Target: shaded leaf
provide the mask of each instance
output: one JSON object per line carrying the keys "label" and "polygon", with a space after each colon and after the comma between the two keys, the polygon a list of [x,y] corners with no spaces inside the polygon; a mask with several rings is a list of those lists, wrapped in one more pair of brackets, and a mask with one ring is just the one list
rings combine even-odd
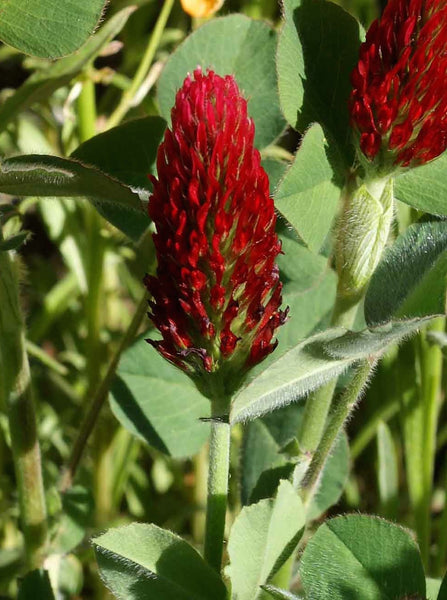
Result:
{"label": "shaded leaf", "polygon": [[[288,447],[297,444],[296,440],[301,422],[304,404],[300,403],[288,406],[250,422],[245,425],[241,460],[241,494],[243,504],[251,504],[265,498],[271,497],[275,494],[280,481],[291,476],[296,463],[293,456],[290,460]],[[306,515],[307,520],[316,519],[338,501],[346,484],[349,472],[349,448],[346,434],[343,433],[339,438],[325,466],[317,493],[314,497]]]}
{"label": "shaded leaf", "polygon": [[166,127],[166,121],[160,117],[152,116],[128,121],[123,124],[97,135],[80,145],[70,156],[86,165],[90,165],[113,177],[132,189],[142,189],[149,192],[153,190],[147,175],[156,173],[156,160],[158,148],[163,138]]}
{"label": "shaded leaf", "polygon": [[206,600],[224,600],[226,596],[226,588],[217,573],[205,563],[199,554],[188,544],[177,535],[153,525],[136,523],[123,527],[110,530],[92,540],[102,578],[118,600]]}
{"label": "shaded leaf", "polygon": [[283,112],[288,122],[300,132],[304,132],[311,123],[318,122],[323,126],[332,146],[338,151],[337,165],[351,166],[354,154],[350,139],[351,135],[349,123],[348,101],[351,90],[350,75],[358,59],[359,48],[363,33],[359,24],[352,16],[334,3],[323,0],[285,0],[283,4],[285,22],[279,37],[277,64],[280,101]]}
{"label": "shaded leaf", "polygon": [[54,600],[54,595],[51,586],[49,576],[47,571],[43,569],[38,569],[30,572],[20,581],[19,585],[18,600]]}
{"label": "shaded leaf", "polygon": [[289,165],[287,162],[273,158],[268,157],[261,160],[261,164],[264,169],[269,177],[270,187],[270,193],[274,196],[277,190],[279,184],[287,169]]}
{"label": "shaded leaf", "polygon": [[333,182],[333,172],[326,155],[326,149],[324,133],[320,125],[314,124],[306,133],[297,152],[294,162],[280,183],[275,195],[275,204],[277,208],[287,220],[296,230],[299,236],[310,249],[315,252],[319,251],[328,234],[337,210],[340,190]]}
{"label": "shaded leaf", "polygon": [[447,222],[427,222],[411,225],[385,253],[371,280],[365,300],[365,316],[368,323],[373,324],[384,322],[393,317],[416,317],[445,312],[445,297],[447,270]]}
{"label": "shaded leaf", "polygon": [[410,534],[399,526],[375,517],[360,515],[348,515],[329,520],[321,526],[308,544],[301,559],[300,572],[306,597],[321,600],[345,600],[352,597],[361,600],[393,600],[414,595],[425,599],[425,576],[418,548]]}
{"label": "shaded leaf", "polygon": [[194,455],[205,442],[209,434],[209,425],[199,420],[210,415],[209,401],[200,394],[191,380],[177,368],[173,366],[164,359],[141,338],[123,354],[117,372],[117,377],[112,387],[111,407],[115,415],[124,427],[152,446],[165,453],[175,457],[182,457]]}
{"label": "shaded leaf", "polygon": [[437,600],[447,600],[447,574],[446,572],[442,581],[437,598]]}
{"label": "shaded leaf", "polygon": [[[72,157],[86,165],[90,165],[115,178],[133,190],[143,190],[142,197],[152,190],[148,175],[156,173],[156,158],[159,145],[162,141],[167,122],[159,117],[147,117],[132,120],[98,135],[83,143],[73,152]],[[120,228],[132,239],[137,241],[151,223],[146,210],[141,212],[127,211],[125,215],[117,209],[105,204],[102,208],[102,215],[113,224],[120,223]]]}
{"label": "shaded leaf", "polygon": [[294,465],[281,450],[297,436],[302,414],[302,407],[298,405],[290,405],[246,424],[244,430],[241,460],[241,495],[243,504],[251,504],[265,498],[273,497],[281,479],[287,479],[292,473]]}
{"label": "shaded leaf", "polygon": [[52,541],[51,546],[53,551],[64,554],[69,552],[81,543],[85,536],[87,527],[92,524],[92,516],[94,509],[94,501],[91,491],[79,485],[75,485],[66,491],[62,497],[62,503],[63,511],[58,523],[57,533]]}
{"label": "shaded leaf", "polygon": [[322,473],[321,480],[316,493],[307,511],[306,517],[308,521],[317,519],[340,500],[342,494],[347,482],[350,468],[349,445],[346,434],[342,432],[336,441]]}
{"label": "shaded leaf", "polygon": [[[274,353],[266,361],[275,360],[278,356],[296,345],[297,340],[303,339],[325,325],[332,310],[335,299],[337,278],[334,272],[328,266],[327,259],[311,252],[305,247],[298,243],[294,236],[289,237],[290,234],[281,234],[282,252],[277,258],[281,280],[283,284],[283,307],[289,307],[290,319],[277,331],[278,346]],[[262,371],[268,363],[264,362],[260,367]]]}

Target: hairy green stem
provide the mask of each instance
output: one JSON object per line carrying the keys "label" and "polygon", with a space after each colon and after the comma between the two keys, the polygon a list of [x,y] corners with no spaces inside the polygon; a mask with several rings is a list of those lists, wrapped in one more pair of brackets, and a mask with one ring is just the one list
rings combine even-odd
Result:
{"label": "hairy green stem", "polygon": [[[306,402],[305,408],[299,432],[299,442],[301,450],[307,453],[313,453],[317,447],[321,439],[324,429],[334,393],[337,381],[338,380],[334,379],[311,394]],[[348,299],[341,295],[337,295],[331,322],[334,327],[344,327],[348,329],[352,326],[359,304],[359,299]]]}
{"label": "hairy green stem", "polygon": [[140,87],[143,83],[147,75],[152,63],[173,6],[175,0],[165,0],[163,6],[156,23],[141,61],[133,79],[128,89],[124,92],[118,105],[110,117],[107,123],[107,129],[111,128],[119,124],[125,116],[129,109],[131,108],[136,95]]}
{"label": "hairy green stem", "polygon": [[24,325],[19,303],[19,288],[15,262],[11,252],[0,252],[0,380],[1,394],[8,418],[11,440],[11,447],[13,458],[19,499],[21,520],[28,568],[33,569],[41,567],[45,557],[47,537],[47,517],[41,463],[41,455],[37,432],[36,416],[31,391],[31,379],[28,359],[25,347],[25,338]]}
{"label": "hairy green stem", "polygon": [[302,495],[305,502],[308,504],[314,495],[317,488],[319,479],[327,459],[336,440],[343,426],[357,402],[360,395],[369,378],[373,365],[369,360],[361,362],[351,382],[335,404],[330,414],[326,428],[317,449],[314,454],[301,484]]}
{"label": "hairy green stem", "polygon": [[212,402],[212,416],[216,418],[211,424],[211,431],[209,451],[208,490],[204,550],[204,557],[210,566],[220,573],[222,561],[227,503],[230,454],[230,446],[231,428],[229,423],[217,420],[217,416],[221,414],[221,409]]}
{"label": "hairy green stem", "polygon": [[83,83],[82,89],[77,101],[78,123],[78,129],[79,141],[82,143],[95,135],[96,131],[96,106],[95,83],[90,79],[86,79]]}
{"label": "hairy green stem", "polygon": [[128,347],[135,337],[147,309],[147,303],[146,294],[144,293],[131,322],[118,348],[110,362],[104,377],[98,386],[88,409],[81,424],[77,438],[75,442],[66,468],[62,476],[60,484],[60,488],[63,492],[71,486],[84,451],[90,436],[93,430],[102,407],[107,397],[108,392],[116,371],[119,360],[124,350]]}

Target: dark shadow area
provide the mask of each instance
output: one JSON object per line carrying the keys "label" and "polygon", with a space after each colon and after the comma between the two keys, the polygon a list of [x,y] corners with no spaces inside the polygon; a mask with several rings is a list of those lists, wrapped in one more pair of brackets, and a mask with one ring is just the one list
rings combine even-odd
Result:
{"label": "dark shadow area", "polygon": [[246,504],[253,504],[259,502],[260,500],[274,497],[277,491],[279,484],[282,479],[289,479],[293,472],[295,466],[292,462],[285,465],[263,471],[250,495],[249,499],[243,503]]}

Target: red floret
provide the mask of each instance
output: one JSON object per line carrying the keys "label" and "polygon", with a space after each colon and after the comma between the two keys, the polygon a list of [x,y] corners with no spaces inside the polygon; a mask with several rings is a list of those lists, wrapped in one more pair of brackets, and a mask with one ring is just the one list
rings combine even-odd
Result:
{"label": "red floret", "polygon": [[445,0],[389,0],[381,18],[375,21],[368,30],[365,43],[361,45],[359,61],[351,76],[353,87],[350,106],[352,123],[358,133],[360,149],[369,161],[373,161],[382,153],[382,160],[387,161],[389,157],[394,165],[406,167],[421,165],[439,156],[447,147],[447,4]]}
{"label": "red floret", "polygon": [[254,147],[254,124],[247,114],[247,104],[232,76],[220,77],[212,71],[204,73],[198,68],[192,77],[188,75],[177,95],[172,114],[172,124],[159,148],[157,160],[157,178],[151,177],[154,189],[149,204],[149,214],[156,227],[154,239],[158,261],[157,276],[145,278],[145,282],[152,297],[150,318],[163,336],[160,341],[150,341],[164,357],[189,372],[215,372],[230,361],[234,370],[242,370],[260,361],[276,347],[273,338],[276,328],[284,322],[285,316],[279,309],[281,302],[281,285],[275,260],[281,248],[275,229],[276,218],[267,175],[260,163],[260,154]]}

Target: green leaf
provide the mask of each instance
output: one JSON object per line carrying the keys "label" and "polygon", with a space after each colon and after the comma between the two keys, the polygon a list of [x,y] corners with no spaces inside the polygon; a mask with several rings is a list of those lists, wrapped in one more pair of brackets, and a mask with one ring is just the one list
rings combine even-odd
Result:
{"label": "green leaf", "polygon": [[43,569],[40,569],[29,572],[23,579],[19,585],[18,600],[54,600],[54,595],[51,586],[49,576],[47,571]]}
{"label": "green leaf", "polygon": [[372,355],[379,355],[389,346],[416,332],[429,319],[413,319],[415,320],[391,323],[376,329],[357,332],[347,332],[340,328],[325,331],[303,341],[272,362],[262,372],[254,374],[234,397],[230,415],[230,422],[234,423],[255,418],[282,406],[289,404],[329,381],[337,377],[357,361]]}
{"label": "green leaf", "polygon": [[209,402],[202,396],[189,378],[175,367],[170,364],[146,343],[144,339],[140,339],[123,354],[112,389],[111,407],[115,415],[124,427],[150,445],[165,453],[178,458],[195,454],[205,442],[209,434],[209,425],[199,420],[203,417],[208,417],[210,411]]}
{"label": "green leaf", "polygon": [[297,434],[301,420],[302,409],[300,405],[291,405],[278,410],[273,413],[245,424],[241,458],[241,495],[243,505],[251,504],[265,498],[271,497],[275,494],[280,480],[288,478],[292,473],[294,465],[282,451],[285,446],[293,441]]}
{"label": "green leaf", "polygon": [[415,333],[437,315],[424,318],[391,322],[376,327],[354,332],[348,331],[343,335],[329,341],[324,345],[324,349],[327,354],[335,359],[353,359],[360,360],[370,356],[380,356],[388,347],[405,339]]}
{"label": "green leaf", "polygon": [[[241,460],[241,494],[243,504],[249,504],[274,495],[281,479],[290,478],[296,462],[288,459],[288,446],[293,446],[296,442],[296,437],[300,426],[304,405],[298,404],[285,407],[246,424],[244,432]],[[317,493],[307,511],[306,520],[312,520],[317,518],[338,502],[346,483],[349,473],[349,448],[346,435],[343,433],[339,438],[325,466]]]}
{"label": "green leaf", "polygon": [[262,586],[262,589],[270,594],[270,596],[276,600],[301,600],[299,597],[285,590],[280,589],[272,585],[266,585]]}
{"label": "green leaf", "polygon": [[305,522],[304,515],[304,509],[297,493],[288,481],[282,481],[275,499],[262,500],[256,504],[244,507],[236,519],[232,527],[228,544],[228,550],[230,561],[227,571],[232,583],[232,595],[239,600],[256,600],[262,593],[260,586],[268,582],[294,550],[303,531]]}
{"label": "green leaf", "polygon": [[62,503],[63,511],[60,517],[56,534],[51,544],[52,551],[64,554],[69,552],[81,543],[85,536],[87,527],[91,525],[94,503],[91,491],[77,484],[65,492],[62,497]]}
{"label": "green leaf", "polygon": [[91,138],[82,144],[72,153],[71,157],[86,165],[90,165],[115,178],[131,188],[152,191],[152,186],[149,181],[148,174],[156,174],[156,161],[158,148],[163,138],[166,127],[166,121],[159,117],[146,117],[128,121],[123,124]]}
{"label": "green leaf", "polygon": [[365,301],[365,318],[370,325],[387,321],[392,317],[411,317],[445,313],[445,298],[447,267],[447,222],[426,222],[410,226],[385,253],[374,274],[368,289]]}
{"label": "green leaf", "polygon": [[324,133],[320,125],[314,124],[306,133],[292,165],[281,182],[275,194],[275,204],[277,208],[287,220],[295,229],[302,240],[312,251],[318,252],[323,244],[328,234],[337,210],[340,190],[333,182],[333,172],[327,157]]}
{"label": "green leaf", "polygon": [[[85,165],[90,165],[109,175],[134,190],[144,190],[149,192],[153,189],[147,175],[156,173],[156,160],[158,148],[163,139],[166,123],[161,117],[147,117],[132,120],[92,138],[85,142],[75,150],[71,156]],[[142,212],[127,211],[125,215],[119,210],[109,205],[101,207],[103,216],[112,223],[120,223],[120,229],[126,232],[132,240],[137,240],[141,236],[149,225],[150,221],[146,211]]]}
{"label": "green leaf", "polygon": [[218,574],[206,564],[198,553],[188,544],[176,535],[151,524],[133,524],[117,529],[112,529],[92,540],[102,578],[107,586],[119,600],[204,600],[224,600],[226,596],[226,589]]}
{"label": "green leaf", "polygon": [[286,161],[279,160],[275,158],[269,157],[262,159],[261,163],[269,178],[270,186],[270,193],[274,196],[279,185],[289,165]]}
{"label": "green leaf", "polygon": [[395,197],[399,200],[419,210],[432,214],[446,216],[447,214],[447,152],[440,157],[433,161],[423,166],[407,170],[395,179],[394,188]]}
{"label": "green leaf", "polygon": [[426,581],[426,592],[427,600],[437,600],[442,581],[441,579],[427,578]]}
{"label": "green leaf", "polygon": [[27,54],[54,59],[71,53],[78,49],[92,34],[101,16],[105,4],[105,0],[75,0],[56,3],[52,0],[10,0],[2,3],[0,25],[0,39],[4,42]]}
{"label": "green leaf", "polygon": [[[26,155],[5,160],[0,165],[0,191],[7,194],[21,196],[68,197],[86,197],[93,201],[98,211],[113,224],[125,233],[134,234],[134,227],[131,219],[131,226],[127,228],[126,213],[132,211],[144,219],[144,214],[139,196],[122,183],[95,168],[85,166],[76,161],[47,155]],[[112,209],[108,211],[106,205],[112,205]]]}
{"label": "green leaf", "polygon": [[181,87],[187,74],[200,66],[205,70],[210,67],[218,74],[222,76],[229,74],[234,75],[242,92],[248,100],[248,111],[256,125],[255,143],[260,149],[268,145],[280,135],[285,125],[279,106],[275,61],[276,43],[276,33],[268,24],[261,21],[254,21],[242,15],[235,15],[214,19],[201,27],[187,38],[169,59],[160,78],[158,88],[158,98],[161,114],[170,123],[170,110],[174,104],[176,91]]}
{"label": "green leaf", "polygon": [[[314,254],[297,242],[292,232],[287,231],[280,234],[284,254],[279,255],[278,262],[283,288],[283,306],[289,306],[291,318],[279,330],[277,336],[279,344],[273,355],[255,369],[254,373],[263,371],[268,364],[296,345],[296,340],[305,338],[323,323],[332,308],[335,297],[336,279],[334,272],[328,268],[327,261],[324,257]],[[244,504],[255,502],[260,499],[273,496],[281,479],[288,478],[294,465],[287,460],[285,454],[281,453],[281,448],[292,441],[298,430],[300,415],[300,407],[292,406],[247,424],[244,431],[244,445],[242,463],[241,493]]]}
{"label": "green leaf", "polygon": [[[294,236],[290,234],[280,234],[283,254],[279,255],[277,261],[283,286],[283,306],[290,308],[290,319],[278,330],[277,337],[279,344],[275,352],[267,361],[274,360],[287,350],[295,346],[298,340],[308,337],[324,323],[332,310],[336,291],[336,275],[328,266],[327,259],[311,252],[305,247],[298,243]],[[264,362],[260,367],[262,371],[269,362]]]}
{"label": "green leaf", "polygon": [[396,518],[397,516],[399,483],[398,478],[398,460],[395,446],[391,432],[388,426],[385,422],[381,421],[378,426],[377,435],[378,465],[378,474],[379,492],[382,509],[381,513],[390,518]]}
{"label": "green leaf", "polygon": [[350,141],[350,134],[348,103],[351,89],[350,75],[358,59],[359,47],[363,33],[358,22],[340,7],[333,3],[323,0],[285,0],[283,4],[285,22],[279,37],[277,63],[279,92],[281,105],[284,115],[291,126],[303,132],[314,122],[321,123],[331,144],[338,150],[337,162],[341,162],[346,168],[351,166],[354,154]]}
{"label": "green leaf", "polygon": [[300,572],[306,597],[321,600],[345,600],[352,597],[361,600],[394,600],[415,594],[425,599],[425,575],[417,546],[408,532],[399,526],[375,517],[360,515],[348,515],[330,520],[321,526],[308,544],[301,559]]}
{"label": "green leaf", "polygon": [[30,231],[22,231],[4,240],[0,241],[0,251],[4,251],[17,250],[26,242],[30,235]]}
{"label": "green leaf", "polygon": [[[68,84],[90,62],[94,59],[103,47],[121,31],[130,15],[136,9],[133,7],[127,7],[109,19],[85,45],[81,50],[72,56],[63,59],[49,65],[46,69],[33,73],[5,102],[0,105],[0,132],[5,129],[6,125],[19,113],[30,107],[35,103],[49,98],[54,91]],[[32,26],[31,31],[36,30]]]}

